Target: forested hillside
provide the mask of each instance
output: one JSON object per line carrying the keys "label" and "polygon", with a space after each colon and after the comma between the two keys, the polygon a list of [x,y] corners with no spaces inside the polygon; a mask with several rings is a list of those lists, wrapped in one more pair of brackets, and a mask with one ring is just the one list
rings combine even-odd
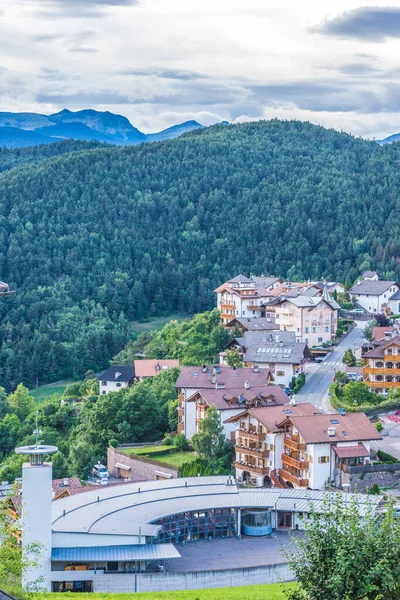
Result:
{"label": "forested hillside", "polygon": [[280,275],[290,279],[305,278],[355,279],[362,269],[373,268],[388,278],[400,278],[400,243],[398,217],[400,180],[398,144],[383,146],[305,123],[272,121],[201,129],[172,141],[126,148],[103,148],[71,153],[7,172],[0,175],[0,277],[17,289],[17,295],[0,303],[0,382],[10,388],[22,381],[29,385],[105,367],[109,359],[121,349],[129,337],[128,321],[149,315],[198,312],[214,305],[213,287],[239,272]]}

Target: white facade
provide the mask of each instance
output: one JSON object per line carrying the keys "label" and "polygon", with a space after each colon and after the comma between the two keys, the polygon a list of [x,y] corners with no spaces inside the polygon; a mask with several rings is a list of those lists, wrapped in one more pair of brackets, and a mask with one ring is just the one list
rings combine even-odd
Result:
{"label": "white facade", "polygon": [[99,383],[100,394],[104,395],[112,392],[116,392],[121,391],[121,389],[127,388],[129,386],[129,382],[125,381],[107,380],[100,380]]}
{"label": "white facade", "polygon": [[[27,567],[23,573],[23,588],[27,590],[33,590],[37,589],[51,591],[51,561],[52,539],[52,520],[51,516],[52,498],[52,467],[51,462],[33,466],[29,463],[24,463],[22,470],[22,495],[23,499],[22,516],[22,543],[25,559],[29,562],[35,561],[36,565]],[[32,552],[35,545],[38,549],[38,555]]]}
{"label": "white facade", "polygon": [[330,306],[324,299],[308,298],[308,305],[302,306],[298,306],[302,301],[307,302],[302,296],[294,299],[289,299],[276,306],[276,324],[283,330],[291,331],[295,332],[297,342],[304,342],[310,347],[317,346],[332,340],[336,333],[338,317],[338,311]]}
{"label": "white facade", "polygon": [[371,313],[377,313],[381,312],[385,305],[387,305],[391,296],[399,289],[396,283],[386,291],[380,295],[364,294],[359,295],[355,293],[350,296],[352,297],[354,296],[358,304],[364,308],[367,311]]}

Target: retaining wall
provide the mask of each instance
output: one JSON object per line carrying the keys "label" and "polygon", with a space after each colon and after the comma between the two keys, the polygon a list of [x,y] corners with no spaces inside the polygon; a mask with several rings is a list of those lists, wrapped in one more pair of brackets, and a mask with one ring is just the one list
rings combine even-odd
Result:
{"label": "retaining wall", "polygon": [[171,478],[178,478],[179,474],[178,469],[158,461],[128,454],[121,449],[109,447],[107,453],[107,468],[112,476],[118,478],[120,477],[119,470],[116,466],[117,463],[121,463],[130,467],[130,480],[134,482],[157,480],[157,472],[171,475]]}
{"label": "retaining wall", "polygon": [[210,588],[244,586],[249,585],[275,583],[282,581],[293,581],[293,576],[287,563],[281,563],[262,567],[221,570],[183,572],[151,573],[137,573],[135,590],[135,574],[98,575],[94,580],[94,592],[98,593],[103,592],[123,593],[132,592],[153,592],[175,590],[190,590]]}

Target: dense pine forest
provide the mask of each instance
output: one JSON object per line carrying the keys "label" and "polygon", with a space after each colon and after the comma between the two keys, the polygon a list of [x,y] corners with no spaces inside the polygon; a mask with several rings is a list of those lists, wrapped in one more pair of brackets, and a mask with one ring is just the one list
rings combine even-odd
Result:
{"label": "dense pine forest", "polygon": [[291,279],[326,278],[352,281],[366,268],[378,269],[383,277],[400,278],[400,242],[398,218],[400,180],[398,144],[383,146],[301,122],[268,121],[230,126],[217,126],[189,133],[174,141],[123,148],[71,141],[32,149],[0,151],[0,277],[18,291],[16,295],[0,302],[0,384],[11,390],[21,381],[30,386],[106,367],[109,360],[129,341],[129,321],[175,312],[194,313],[214,306],[213,287],[239,272],[278,275]]}

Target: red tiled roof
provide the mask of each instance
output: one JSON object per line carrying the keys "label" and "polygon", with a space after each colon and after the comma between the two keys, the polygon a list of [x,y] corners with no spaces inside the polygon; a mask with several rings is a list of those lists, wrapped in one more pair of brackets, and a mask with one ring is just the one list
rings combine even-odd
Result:
{"label": "red tiled roof", "polygon": [[[382,437],[364,413],[348,413],[343,416],[336,414],[330,414],[314,415],[312,418],[304,416],[295,416],[291,417],[291,421],[306,443],[324,443],[376,440],[382,439]],[[331,427],[335,428],[335,435],[330,437],[327,430]]]}
{"label": "red tiled roof", "polygon": [[373,341],[377,341],[384,340],[385,338],[385,332],[393,332],[394,328],[390,326],[386,327],[380,327],[376,326],[378,327],[373,327],[372,332],[372,339]]}
{"label": "red tiled roof", "polygon": [[[289,399],[285,392],[278,386],[256,386],[248,390],[243,388],[217,389],[205,389],[195,393],[187,401],[194,401],[199,395],[203,398],[209,406],[214,404],[218,410],[226,410],[238,408],[244,410],[251,401],[257,401],[261,406],[276,405],[284,405],[288,404]],[[239,402],[240,397],[243,401]]]}
{"label": "red tiled roof", "polygon": [[230,367],[218,366],[219,371],[215,376],[215,381],[212,367],[204,368],[200,366],[183,366],[175,385],[176,388],[211,389],[215,389],[216,385],[224,389],[233,389],[244,388],[245,381],[249,383],[250,388],[255,387],[265,386],[270,375],[269,369],[260,369],[254,372],[254,369],[245,367],[234,369]]}
{"label": "red tiled roof", "polygon": [[179,366],[179,359],[168,359],[152,360],[135,360],[134,365],[135,377],[153,377],[163,371],[171,369]]}
{"label": "red tiled roof", "polygon": [[288,418],[290,418],[295,415],[307,415],[307,419],[317,411],[316,406],[310,403],[305,403],[294,406],[288,404],[279,406],[263,407],[249,409],[224,421],[227,422],[232,422],[238,419],[244,414],[248,414],[260,421],[268,430],[274,433],[282,432],[280,425]]}
{"label": "red tiled roof", "polygon": [[338,458],[346,459],[346,458],[369,457],[370,454],[363,444],[359,442],[356,446],[342,446],[344,447],[333,446],[333,449]]}

